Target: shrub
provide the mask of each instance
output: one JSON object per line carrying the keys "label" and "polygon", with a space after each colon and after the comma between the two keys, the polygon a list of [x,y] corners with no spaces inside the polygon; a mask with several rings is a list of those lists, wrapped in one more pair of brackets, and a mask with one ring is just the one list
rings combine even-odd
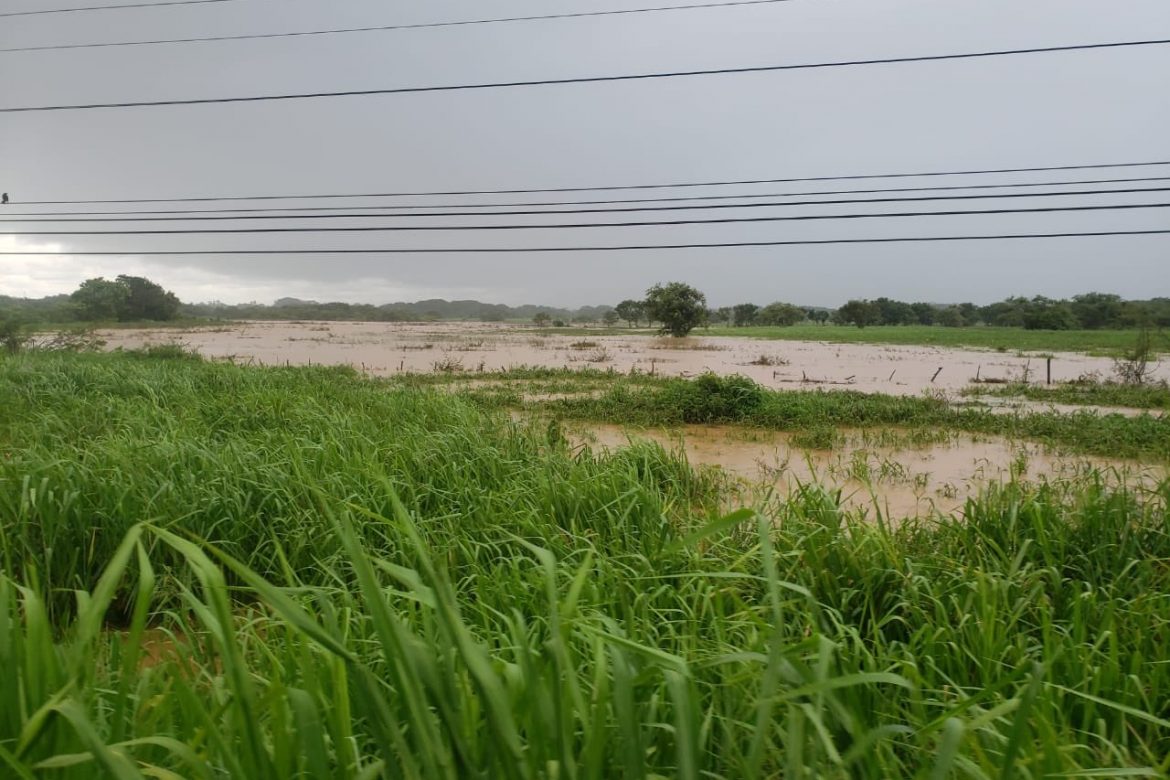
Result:
{"label": "shrub", "polygon": [[684,422],[693,423],[728,422],[745,420],[755,413],[764,402],[764,390],[749,378],[738,375],[722,377],[708,372],[690,382],[673,385],[666,391],[668,405],[677,405]]}

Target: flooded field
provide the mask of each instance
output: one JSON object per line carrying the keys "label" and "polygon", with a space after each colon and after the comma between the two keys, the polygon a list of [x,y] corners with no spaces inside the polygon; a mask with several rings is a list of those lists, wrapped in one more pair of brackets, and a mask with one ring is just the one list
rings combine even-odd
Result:
{"label": "flooded field", "polygon": [[750,497],[770,488],[784,495],[810,482],[841,491],[842,506],[864,510],[869,518],[901,518],[939,512],[945,514],[961,512],[967,498],[993,482],[1073,480],[1095,470],[1103,473],[1108,481],[1150,486],[1167,477],[1167,468],[1130,461],[1056,454],[1037,444],[941,432],[933,433],[844,431],[832,450],[802,447],[797,435],[727,426],[685,426],[665,430],[589,424],[568,427],[572,445],[612,451],[639,441],[655,442],[670,451],[682,452],[693,466],[717,467],[739,481],[742,497]]}
{"label": "flooded field", "polygon": [[[693,376],[710,370],[721,375],[742,374],[765,386],[788,389],[835,387],[902,395],[919,395],[926,390],[958,391],[975,378],[1045,381],[1045,358],[992,351],[918,346],[857,345],[699,336],[676,340],[640,335],[622,336],[546,335],[512,325],[481,323],[452,323],[258,322],[178,331],[169,329],[115,330],[101,332],[109,349],[179,341],[208,357],[266,364],[348,364],[373,375],[442,370],[493,371],[521,365],[555,367],[591,367],[625,373],[636,371],[668,376]],[[1057,353],[1052,362],[1053,381],[1066,381],[1095,372],[1106,377],[1112,369],[1111,359],[1072,353]],[[1170,379],[1170,365],[1162,365],[1154,378]]]}

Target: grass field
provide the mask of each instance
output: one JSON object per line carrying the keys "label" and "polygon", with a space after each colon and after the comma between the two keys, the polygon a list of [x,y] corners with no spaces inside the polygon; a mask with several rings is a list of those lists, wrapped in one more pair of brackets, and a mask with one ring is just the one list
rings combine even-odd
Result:
{"label": "grass field", "polygon": [[[847,326],[803,324],[789,327],[710,328],[709,335],[750,337],[760,339],[822,341],[867,344],[923,345],[951,347],[971,347],[1006,351],[1051,352],[1082,352],[1094,354],[1117,354],[1133,348],[1138,332],[1131,330],[1087,330],[1047,331],[997,327],[877,326],[862,328]],[[1161,351],[1170,351],[1170,341],[1164,333],[1155,338],[1156,347]]]}
{"label": "grass field", "polygon": [[[201,361],[164,348],[152,354],[25,354],[0,361],[0,775],[17,778],[604,778],[1164,777],[1170,769],[1170,518],[1170,485],[1136,491],[1087,473],[1073,483],[997,485],[968,502],[964,517],[933,517],[892,525],[861,523],[818,487],[723,516],[723,480],[649,444],[610,454],[573,451],[547,422],[516,423],[488,397],[363,379],[349,369],[253,368]],[[713,394],[653,383],[623,388],[646,414],[666,415],[668,400],[692,410],[740,409],[747,390]],[[824,422],[875,412],[886,401],[828,393],[796,412]],[[780,415],[788,397],[777,393],[753,408]],[[895,407],[891,422],[922,407]]]}
{"label": "grass field", "polygon": [[[1096,355],[1117,355],[1133,348],[1137,338],[1136,330],[1084,330],[1050,331],[1003,327],[877,326],[858,328],[854,326],[804,324],[786,327],[734,327],[720,326],[696,329],[692,335],[752,338],[766,340],[821,341],[833,343],[862,344],[879,344],[987,349],[1011,352],[1081,352]],[[613,328],[548,328],[539,332],[563,335],[653,335],[656,331],[644,328],[630,329],[621,326]],[[1155,348],[1161,352],[1170,352],[1170,334],[1160,333],[1155,335]]]}

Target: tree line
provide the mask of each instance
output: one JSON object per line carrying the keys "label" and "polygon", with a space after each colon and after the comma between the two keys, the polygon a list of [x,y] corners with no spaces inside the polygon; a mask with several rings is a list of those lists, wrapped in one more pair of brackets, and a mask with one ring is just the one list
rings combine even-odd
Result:
{"label": "tree line", "polygon": [[655,285],[640,299],[625,299],[614,305],[586,306],[575,309],[529,305],[511,306],[468,300],[433,299],[377,305],[281,298],[272,304],[184,303],[160,285],[143,277],[120,275],[111,280],[100,277],[86,280],[72,294],[33,299],[0,296],[0,319],[30,323],[166,321],[176,319],[263,320],[404,321],[477,320],[485,322],[531,321],[541,327],[583,324],[614,326],[623,322],[631,328],[660,323],[664,332],[687,332],[699,326],[790,326],[804,322],[860,326],[936,325],[949,327],[990,326],[1051,330],[1170,327],[1170,297],[1128,301],[1115,294],[1092,292],[1065,299],[1014,296],[992,304],[907,302],[884,297],[851,300],[836,309],[800,306],[780,301],[760,305],[749,302],[709,309],[704,293],[679,281]]}
{"label": "tree line", "polygon": [[835,323],[864,327],[874,325],[938,325],[950,327],[965,327],[981,325],[1001,327],[1019,327],[1032,330],[1069,330],[1130,329],[1142,327],[1170,327],[1170,298],[1155,298],[1147,300],[1124,300],[1119,295],[1091,292],[1066,299],[1055,299],[1039,296],[1030,298],[1017,296],[984,306],[968,303],[942,305],[922,302],[909,303],[882,297],[871,300],[851,300],[828,316]]}

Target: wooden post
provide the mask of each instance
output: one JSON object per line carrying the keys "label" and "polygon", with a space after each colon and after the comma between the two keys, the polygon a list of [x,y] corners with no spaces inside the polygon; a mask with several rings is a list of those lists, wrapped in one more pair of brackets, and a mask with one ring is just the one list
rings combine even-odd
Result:
{"label": "wooden post", "polygon": [[1048,356],[1046,360],[1046,383],[1051,386],[1052,380],[1052,374],[1051,370],[1052,366],[1052,357]]}
{"label": "wooden post", "polygon": [[933,383],[937,377],[941,372],[943,369],[943,367],[939,367],[937,371],[935,372],[930,381]]}

